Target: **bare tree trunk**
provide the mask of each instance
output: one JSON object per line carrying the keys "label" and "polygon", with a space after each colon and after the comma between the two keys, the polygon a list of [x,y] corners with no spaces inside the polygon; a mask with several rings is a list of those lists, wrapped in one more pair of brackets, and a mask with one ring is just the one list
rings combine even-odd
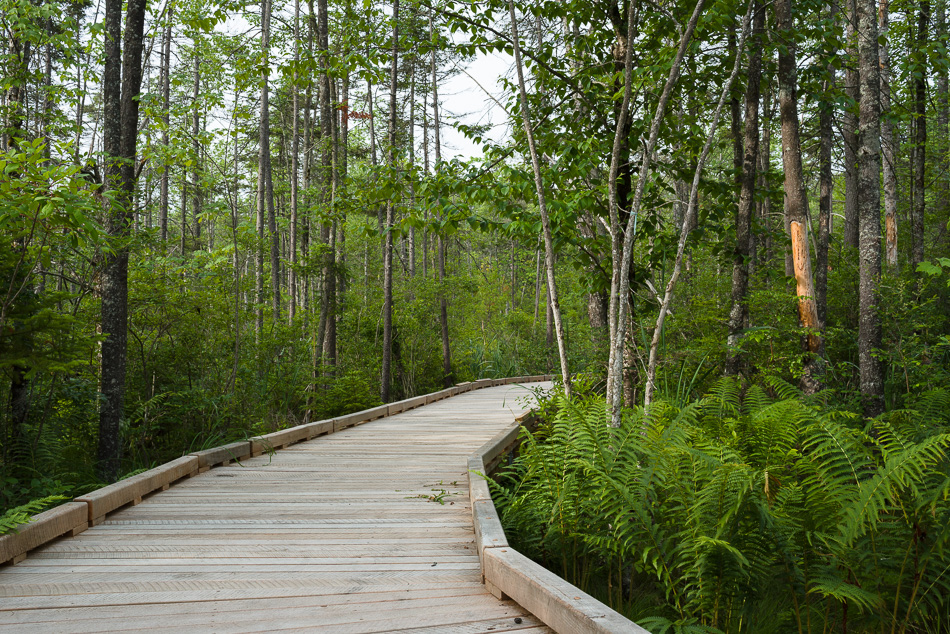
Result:
{"label": "bare tree trunk", "polygon": [[745,102],[745,120],[740,182],[740,194],[736,220],[736,244],[733,261],[732,286],[732,306],[730,310],[728,344],[730,352],[725,369],[727,375],[739,374],[740,356],[738,349],[741,333],[748,318],[747,294],[749,275],[752,217],[754,210],[754,201],[759,132],[758,112],[759,108],[763,42],[765,11],[756,4],[752,48],[749,61]]}
{"label": "bare tree trunk", "polygon": [[806,355],[801,385],[805,393],[816,393],[820,387],[818,372],[823,346],[815,298],[816,294],[810,257],[808,231],[808,204],[802,167],[797,100],[796,50],[793,44],[793,29],[791,0],[778,0],[774,6],[776,23],[780,36],[785,38],[786,46],[779,49],[778,79],[783,151],[782,157],[785,174],[785,194],[788,207],[789,224],[800,322],[808,331],[804,344]]}
{"label": "bare tree trunk", "polygon": [[[303,152],[302,181],[304,192],[304,207],[309,209],[310,198],[308,193],[311,185],[311,175],[313,159],[313,136],[311,112],[313,103],[312,97],[313,81],[312,74],[307,72],[307,78],[304,113],[304,145]],[[305,325],[309,325],[310,309],[312,305],[310,294],[310,285],[311,279],[309,275],[303,275],[302,279],[298,278],[298,285],[301,289],[301,310],[303,314]],[[311,235],[310,226],[311,216],[309,212],[300,223],[301,243],[300,248],[302,257],[306,262],[309,257]],[[315,35],[312,19],[307,21],[307,40],[308,60],[313,60],[313,42]],[[307,5],[312,16],[312,1]]]}
{"label": "bare tree trunk", "polygon": [[[262,23],[262,52],[264,63],[262,74],[260,152],[259,176],[260,200],[261,210],[266,206],[267,220],[267,231],[269,236],[272,295],[272,319],[276,322],[280,320],[280,292],[279,239],[277,231],[273,184],[273,176],[270,143],[269,110],[269,73],[270,31],[271,15],[273,8],[273,0],[264,0]],[[260,285],[263,294],[263,277],[261,277]],[[263,303],[263,295],[258,300]]]}
{"label": "bare tree trunk", "polygon": [[[410,84],[409,107],[408,137],[409,169],[411,173],[415,163],[415,118],[416,114],[415,99],[416,78],[415,73],[415,51],[408,58],[409,64]],[[416,277],[416,231],[414,226],[410,226],[408,238],[408,267],[410,277]],[[410,178],[408,182],[410,201],[410,208],[414,209],[416,200],[415,195],[414,178]]]}
{"label": "bare tree trunk", "polygon": [[[383,287],[384,295],[383,318],[383,351],[381,381],[381,400],[385,403],[390,401],[391,385],[392,344],[393,335],[392,318],[393,298],[392,294],[393,278],[393,239],[392,232],[395,210],[391,197],[387,202],[386,209],[385,232],[383,255],[384,273]],[[393,0],[392,56],[390,74],[389,153],[389,166],[391,175],[395,173],[396,163],[397,89],[398,43],[399,0]]]}
{"label": "bare tree trunk", "polygon": [[655,390],[659,347],[662,336],[665,319],[668,313],[675,286],[682,269],[687,239],[691,229],[695,225],[698,203],[698,190],[701,176],[705,163],[712,148],[722,110],[738,74],[746,40],[750,30],[750,26],[755,0],[750,3],[744,18],[742,30],[736,50],[736,54],[732,71],[722,90],[716,109],[708,128],[704,147],[695,167],[688,205],[681,227],[676,257],[672,273],[667,283],[654,329],[650,347],[644,396],[644,404],[648,407],[652,402],[652,397]]}
{"label": "bare tree trunk", "polygon": [[[769,190],[769,174],[771,167],[771,152],[772,126],[774,115],[774,95],[771,80],[766,85],[763,101],[763,121],[758,162],[758,186],[760,190],[765,191]],[[757,245],[760,261],[770,262],[773,257],[773,248],[771,236],[772,219],[771,214],[771,200],[766,196],[757,206],[757,214],[762,225],[768,229],[765,233],[762,245]]]}
{"label": "bare tree trunk", "polygon": [[[267,214],[269,228],[273,217],[273,193],[270,166],[269,94],[268,70],[262,70],[258,173],[257,194],[257,227],[258,243],[256,251],[257,337],[259,342],[263,329],[264,275],[265,216]],[[265,67],[269,62],[270,27],[272,0],[263,0],[262,9],[262,55]],[[272,270],[272,279],[276,282],[276,272]],[[275,293],[280,293],[278,288]]]}
{"label": "bare tree trunk", "polygon": [[298,239],[298,196],[299,146],[299,98],[300,32],[299,24],[300,20],[300,0],[294,0],[294,65],[292,75],[293,80],[292,87],[292,138],[291,143],[290,208],[289,246],[290,256],[288,299],[288,322],[292,324],[296,316],[298,297],[297,249]]}
{"label": "bare tree trunk", "polygon": [[[330,216],[334,207],[336,176],[335,118],[332,103],[332,84],[330,76],[329,41],[329,21],[327,0],[318,0],[317,31],[318,49],[320,57],[320,99],[321,121],[321,194],[325,215]],[[322,258],[321,277],[321,312],[318,328],[318,351],[321,364],[331,366],[335,365],[335,308],[336,304],[335,265],[335,242],[333,234],[333,221],[326,217],[321,223],[321,242],[326,247]]]}
{"label": "bare tree trunk", "polygon": [[[859,133],[861,141],[858,153],[860,180],[859,308],[859,325],[858,344],[861,390],[865,416],[874,417],[884,412],[883,391],[884,385],[883,366],[876,353],[881,346],[882,331],[879,310],[879,289],[881,269],[880,182],[881,161],[880,126],[880,61],[879,57],[877,8],[875,0],[859,0],[859,48],[861,91]],[[921,27],[926,30],[925,17],[929,17],[929,4],[924,1],[921,5]]]}
{"label": "bare tree trunk", "polygon": [[181,171],[180,204],[180,254],[184,260],[187,253],[187,237],[189,230],[187,217],[188,213],[188,193],[187,170],[184,166]]}
{"label": "bare tree trunk", "polygon": [[[935,68],[936,73],[935,82],[936,120],[938,141],[937,148],[939,159],[938,168],[940,176],[937,182],[935,204],[935,210],[941,223],[945,223],[947,219],[947,213],[950,208],[950,177],[948,177],[948,152],[950,152],[950,108],[950,92],[948,92],[948,83],[950,83],[950,71],[944,63]],[[939,41],[946,51],[948,44],[947,19],[946,14],[947,0],[937,0],[937,10],[935,30]],[[950,239],[950,231],[945,235]]]}
{"label": "bare tree trunk", "polygon": [[[826,327],[828,254],[833,204],[833,190],[832,155],[834,104],[830,97],[833,89],[835,68],[833,62],[829,61],[825,68],[825,76],[822,81],[822,98],[819,104],[819,211],[817,227],[816,262],[815,283],[816,287],[815,296],[819,327],[823,332]],[[830,19],[834,18],[836,8],[833,2],[829,7]],[[837,54],[837,48],[832,48],[827,55],[832,60]]]}
{"label": "bare tree trunk", "polygon": [[562,321],[555,275],[554,249],[551,225],[546,206],[546,200],[538,156],[533,132],[530,121],[530,114],[522,67],[516,14],[513,0],[508,1],[511,22],[513,50],[518,81],[522,117],[528,144],[533,171],[544,240],[549,300],[549,304],[552,310],[565,395],[569,398],[571,394],[571,378],[568,365],[565,335]]}
{"label": "bare tree trunk", "polygon": [[192,109],[192,148],[194,162],[192,172],[193,189],[192,194],[193,216],[195,224],[196,243],[195,248],[200,250],[201,226],[201,201],[200,182],[201,146],[199,141],[200,127],[200,118],[198,102],[200,89],[200,59],[197,36],[193,41],[194,49],[194,59]]}
{"label": "bare tree trunk", "polygon": [[[452,369],[450,343],[448,325],[446,287],[446,248],[444,235],[440,231],[437,235],[437,264],[439,280],[440,325],[443,359],[443,386],[450,387],[454,382],[454,374]],[[437,174],[440,169],[441,157],[440,115],[439,108],[435,36],[433,20],[430,12],[429,21],[429,30],[430,40],[433,44],[430,56],[430,64],[433,101],[434,161],[434,170]]]}
{"label": "bare tree trunk", "polygon": [[[857,153],[859,140],[857,135],[858,121],[853,109],[850,105],[845,109],[842,125],[844,145],[845,175],[845,217],[843,243],[847,246],[858,248],[859,204],[860,190],[858,184]],[[844,0],[846,11],[846,35],[848,42],[848,58],[855,61],[848,68],[845,77],[845,93],[856,105],[860,99],[860,84],[857,63],[858,56],[856,27],[858,19],[856,0]]]}
{"label": "bare tree trunk", "polygon": [[[705,4],[705,0],[698,0],[690,19],[682,33],[677,51],[656,107],[648,138],[643,148],[639,174],[625,230],[621,235],[620,211],[616,203],[610,204],[613,272],[611,283],[610,318],[610,355],[607,380],[609,417],[612,425],[619,426],[622,400],[623,354],[628,308],[629,279],[634,239],[633,228],[641,209],[645,187],[664,115],[674,87],[679,78],[683,59]],[[631,81],[631,62],[626,62],[625,84],[629,85]],[[622,120],[618,120],[614,149],[618,144],[617,136],[622,135]],[[616,170],[613,157],[611,173],[616,174]]]}
{"label": "bare tree trunk", "polygon": [[[170,103],[170,67],[172,24],[174,8],[174,4],[170,3],[168,10],[167,21],[164,32],[163,45],[161,79],[161,85],[163,105],[162,122],[163,120],[162,141],[163,150],[167,153],[169,149]],[[169,182],[170,169],[167,156],[164,161],[160,187],[159,220],[160,230],[160,236],[163,247],[166,246],[168,234]]]}
{"label": "bare tree trunk", "polygon": [[880,46],[880,72],[881,82],[880,89],[881,111],[884,115],[881,119],[881,132],[883,167],[886,247],[886,261],[889,269],[896,269],[898,262],[897,188],[896,160],[897,148],[894,136],[894,126],[890,117],[891,99],[889,46],[887,42],[889,27],[889,0],[880,0],[879,18],[880,22],[880,35],[882,42]]}
{"label": "bare tree trunk", "polygon": [[[101,390],[97,471],[101,479],[112,481],[118,478],[122,452],[120,430],[124,412],[124,395],[127,354],[128,312],[128,275],[129,247],[124,239],[130,235],[132,220],[131,200],[134,188],[138,122],[139,95],[141,86],[143,38],[146,7],[146,0],[128,0],[124,38],[122,38],[121,16],[122,4],[121,0],[106,0],[105,35],[105,65],[103,83],[104,148],[106,156],[104,185],[106,190],[116,192],[115,197],[104,197],[106,224],[109,235],[119,239],[118,247],[106,255],[102,275],[101,331],[105,337],[101,349]],[[120,37],[124,51],[120,52]]]}
{"label": "bare tree trunk", "polygon": [[[337,135],[338,141],[338,166],[337,173],[338,183],[336,188],[338,195],[345,198],[348,180],[348,108],[349,86],[349,73],[345,71],[341,83],[341,101],[342,105],[341,122]],[[338,297],[347,291],[346,278],[343,274],[346,269],[346,228],[347,218],[345,208],[340,213],[338,251],[339,255],[338,266],[335,272],[337,279],[336,297]],[[342,321],[343,303],[338,301],[336,312],[338,321]]]}
{"label": "bare tree trunk", "polygon": [[930,15],[930,7],[929,0],[920,0],[916,38],[916,50],[914,56],[914,75],[915,79],[913,83],[915,100],[914,181],[915,196],[911,214],[912,256],[911,260],[912,270],[916,271],[917,267],[924,259],[924,225],[926,181],[927,106],[926,97],[926,87],[928,30]]}

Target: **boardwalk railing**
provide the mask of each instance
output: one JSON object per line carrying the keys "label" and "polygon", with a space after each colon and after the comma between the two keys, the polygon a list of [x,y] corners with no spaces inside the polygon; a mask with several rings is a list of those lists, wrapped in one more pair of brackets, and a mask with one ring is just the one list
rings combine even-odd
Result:
{"label": "boardwalk railing", "polygon": [[516,420],[515,424],[499,433],[469,458],[469,487],[476,538],[476,546],[481,564],[484,584],[498,599],[511,598],[557,632],[586,633],[614,633],[649,634],[649,632],[576,587],[523,555],[509,545],[491,496],[487,478],[500,464],[518,448],[522,427],[533,428],[536,424],[533,413],[529,412]]}
{"label": "boardwalk railing", "polygon": [[261,436],[193,453],[81,496],[72,501],[36,515],[26,524],[19,526],[16,533],[0,536],[0,564],[16,564],[25,559],[29,551],[63,536],[75,536],[89,528],[102,523],[108,515],[128,505],[138,505],[144,497],[157,491],[166,490],[177,481],[191,477],[219,465],[224,465],[326,434],[334,433],[349,427],[398,413],[476,389],[500,385],[551,380],[553,376],[543,375],[480,380],[464,383],[436,392],[329,419],[296,426]]}

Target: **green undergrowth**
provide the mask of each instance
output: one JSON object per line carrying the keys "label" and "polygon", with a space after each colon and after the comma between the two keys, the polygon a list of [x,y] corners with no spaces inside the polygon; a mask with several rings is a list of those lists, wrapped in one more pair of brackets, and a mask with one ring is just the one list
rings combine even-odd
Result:
{"label": "green undergrowth", "polygon": [[820,406],[830,395],[807,399],[786,382],[771,378],[747,387],[732,379],[721,379],[702,398],[677,406],[665,401],[627,411],[619,428],[607,426],[602,396],[556,397],[547,405],[548,419],[532,434],[525,430],[521,454],[495,485],[495,499],[512,545],[654,632],[950,632],[950,461],[950,392],[934,389],[909,404],[868,423],[853,413]]}

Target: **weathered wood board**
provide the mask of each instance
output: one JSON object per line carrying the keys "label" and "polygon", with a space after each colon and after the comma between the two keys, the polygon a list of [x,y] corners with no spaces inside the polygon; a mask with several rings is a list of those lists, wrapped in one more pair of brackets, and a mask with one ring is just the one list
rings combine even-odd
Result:
{"label": "weathered wood board", "polygon": [[413,409],[261,455],[211,469],[116,512],[76,537],[59,539],[32,551],[22,564],[0,567],[0,632],[114,632],[139,630],[241,632],[287,630],[341,632],[550,632],[519,604],[494,598],[482,584],[468,485],[468,457],[526,409],[528,390],[514,384],[473,390],[420,407],[425,400],[412,401]]}

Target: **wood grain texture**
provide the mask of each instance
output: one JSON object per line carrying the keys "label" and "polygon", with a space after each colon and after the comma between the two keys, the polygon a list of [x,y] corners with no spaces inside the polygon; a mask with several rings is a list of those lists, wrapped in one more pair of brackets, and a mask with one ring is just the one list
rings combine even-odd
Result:
{"label": "wood grain texture", "polygon": [[137,505],[145,495],[160,489],[165,485],[198,472],[200,465],[198,457],[189,455],[175,460],[76,498],[75,502],[85,502],[88,506],[88,517],[91,524],[98,525],[105,515],[129,503]]}
{"label": "wood grain texture", "polygon": [[647,630],[640,627],[556,575],[510,548],[486,548],[483,554],[484,570],[486,581],[535,615],[558,632],[578,632],[604,634],[650,634]]}
{"label": "wood grain texture", "polygon": [[[548,632],[541,621],[516,603],[495,599],[482,584],[468,486],[468,457],[523,411],[525,389],[508,385],[477,390],[291,445],[282,450],[214,468],[107,516],[104,522],[74,538],[57,540],[35,550],[24,563],[0,568],[0,632],[14,632],[178,631],[457,632]],[[115,504],[154,483],[110,497]],[[379,407],[360,416],[381,416]],[[196,469],[202,459],[191,455]]]}
{"label": "wood grain texture", "polygon": [[36,547],[66,534],[77,534],[85,530],[88,526],[87,507],[84,503],[70,502],[44,512],[40,513],[33,517],[29,523],[19,526],[17,532],[0,537],[0,564],[16,559],[22,560],[22,556]]}

